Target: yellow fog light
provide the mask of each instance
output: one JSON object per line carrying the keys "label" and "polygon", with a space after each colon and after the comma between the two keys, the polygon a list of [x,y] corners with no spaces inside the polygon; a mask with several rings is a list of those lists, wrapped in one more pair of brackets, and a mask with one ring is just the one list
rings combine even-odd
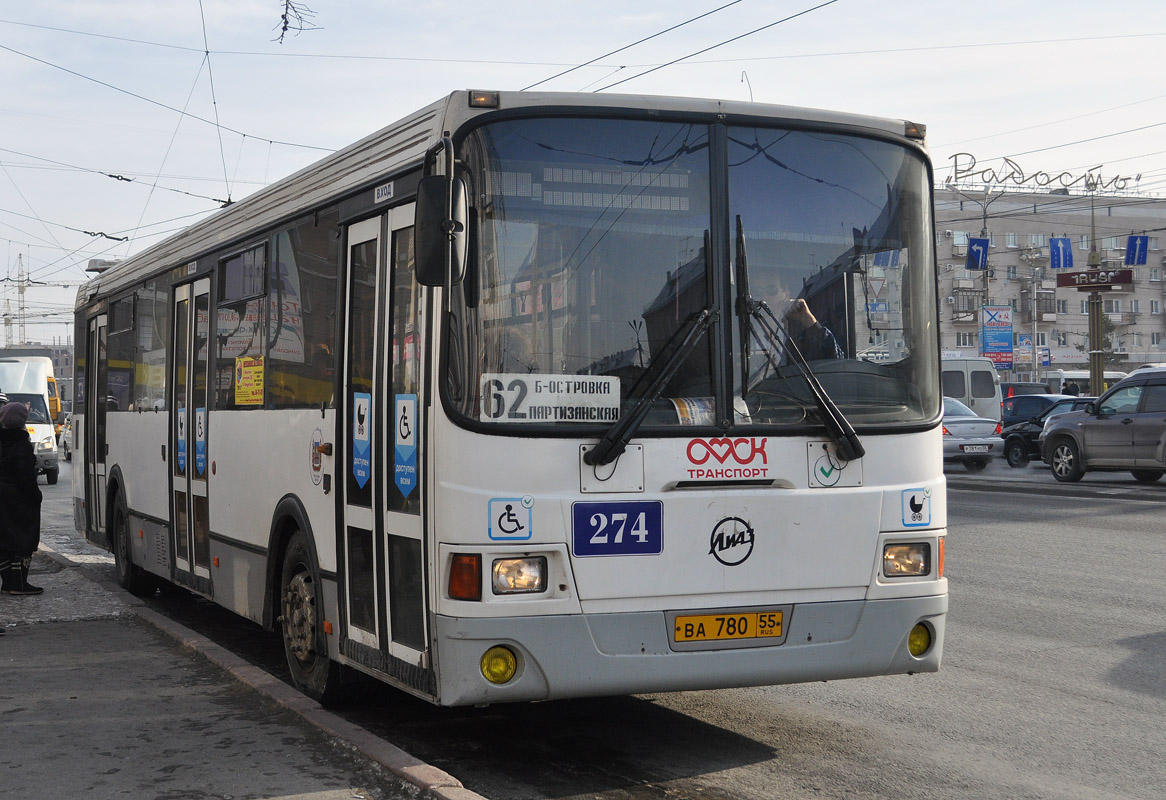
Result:
{"label": "yellow fog light", "polygon": [[896,543],[885,545],[883,556],[883,576],[890,578],[927,576],[930,571],[930,545],[926,543]]}
{"label": "yellow fog light", "polygon": [[922,623],[917,623],[912,629],[909,635],[908,645],[909,652],[916,657],[921,657],[929,650],[932,644],[932,636],[930,628],[926,625]]}
{"label": "yellow fog light", "polygon": [[502,646],[493,646],[483,654],[480,663],[481,672],[488,681],[494,684],[503,684],[511,680],[517,672],[517,658],[511,650]]}

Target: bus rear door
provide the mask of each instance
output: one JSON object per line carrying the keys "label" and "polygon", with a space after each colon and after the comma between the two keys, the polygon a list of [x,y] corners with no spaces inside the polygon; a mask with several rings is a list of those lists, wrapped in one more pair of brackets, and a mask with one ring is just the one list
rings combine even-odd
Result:
{"label": "bus rear door", "polygon": [[173,344],[170,380],[174,395],[170,413],[171,469],[171,515],[175,582],[209,593],[210,565],[208,472],[208,362],[210,323],[209,278],[175,287],[172,329]]}
{"label": "bus rear door", "polygon": [[86,533],[88,539],[101,543],[105,541],[106,524],[105,517],[106,463],[107,448],[106,435],[106,419],[108,404],[107,329],[107,316],[102,314],[88,321],[86,348],[87,362],[90,366],[90,384],[85,400],[83,423],[84,462],[85,478],[84,498],[86,513]]}

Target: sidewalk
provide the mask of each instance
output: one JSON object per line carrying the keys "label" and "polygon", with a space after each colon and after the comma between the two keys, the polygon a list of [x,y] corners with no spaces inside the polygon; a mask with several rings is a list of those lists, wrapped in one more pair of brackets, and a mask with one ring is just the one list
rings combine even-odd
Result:
{"label": "sidewalk", "polygon": [[113,558],[66,531],[47,531],[33,562],[29,581],[46,589],[44,595],[29,597],[0,596],[0,716],[5,740],[0,750],[0,794],[24,798],[255,798],[287,800],[438,798],[445,800],[482,800],[452,777],[333,714],[285,684],[188,629],[156,613],[103,578],[111,572]]}

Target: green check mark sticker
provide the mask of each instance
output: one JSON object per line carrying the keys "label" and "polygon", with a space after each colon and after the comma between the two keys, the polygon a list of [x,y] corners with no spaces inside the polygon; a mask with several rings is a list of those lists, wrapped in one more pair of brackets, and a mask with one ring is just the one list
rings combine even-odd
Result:
{"label": "green check mark sticker", "polygon": [[814,464],[814,476],[817,482],[823,486],[832,486],[838,483],[840,479],[842,470],[837,461],[828,455],[823,455],[816,460]]}

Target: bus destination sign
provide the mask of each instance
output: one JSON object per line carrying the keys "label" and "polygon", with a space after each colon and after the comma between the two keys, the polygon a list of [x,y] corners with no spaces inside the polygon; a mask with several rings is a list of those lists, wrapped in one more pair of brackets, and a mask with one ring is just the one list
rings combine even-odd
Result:
{"label": "bus destination sign", "polygon": [[1063,273],[1057,273],[1057,287],[1074,287],[1081,291],[1101,291],[1110,290],[1118,286],[1130,286],[1133,282],[1133,271],[1129,269],[1110,269],[1106,270],[1089,270],[1081,272]]}

